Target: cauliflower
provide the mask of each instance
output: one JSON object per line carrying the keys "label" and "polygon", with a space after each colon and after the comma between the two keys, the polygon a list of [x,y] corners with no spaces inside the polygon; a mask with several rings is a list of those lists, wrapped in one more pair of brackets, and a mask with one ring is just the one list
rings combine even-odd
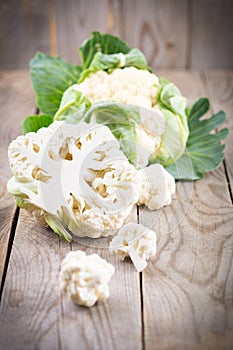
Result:
{"label": "cauliflower", "polygon": [[119,143],[115,138],[108,127],[98,124],[81,122],[75,125],[60,121],[56,121],[47,128],[40,129],[37,133],[29,133],[24,136],[20,136],[10,144],[8,153],[11,170],[14,176],[8,183],[8,190],[14,195],[17,200],[21,199],[20,206],[39,216],[37,221],[41,221],[41,214],[49,226],[57,233],[62,231],[64,237],[63,225],[67,225],[71,232],[78,236],[98,237],[110,234],[122,226],[132,209],[134,204],[140,199],[137,189],[132,186],[132,182],[127,181],[128,177],[134,178],[136,170],[128,161],[124,154],[119,149]]}
{"label": "cauliflower", "polygon": [[69,252],[64,260],[63,259],[59,276],[60,288],[76,303],[88,307],[93,306],[97,300],[103,300],[109,298],[109,289],[108,284],[114,272],[114,267],[105,260],[101,258],[98,254],[93,254],[88,256],[81,250]]}
{"label": "cauliflower", "polygon": [[[109,126],[116,138],[132,144],[131,147],[124,147],[122,149],[130,161],[140,167],[144,167],[151,163],[159,163],[165,166],[168,166],[180,158],[184,151],[189,133],[186,111],[186,100],[176,86],[163,78],[158,78],[155,74],[151,73],[146,69],[139,69],[133,66],[118,68],[113,67],[107,71],[106,70],[108,66],[96,65],[94,70],[88,69],[84,73],[78,84],[74,84],[65,91],[59,108],[55,115],[55,119],[63,120],[69,118],[74,121],[81,118],[86,121],[93,121]],[[86,111],[82,117],[80,111]]]}
{"label": "cauliflower", "polygon": [[120,148],[119,142],[115,138],[108,127],[100,124],[80,122],[74,125],[60,121],[56,121],[47,128],[42,128],[36,133],[32,132],[19,137],[10,144],[8,153],[11,170],[14,176],[8,181],[8,191],[14,195],[18,206],[29,211],[40,224],[48,225],[58,234],[70,242],[71,237],[65,226],[75,235],[95,238],[112,234],[124,224],[125,219],[129,216],[134,204],[146,204],[149,209],[156,209],[171,203],[171,196],[175,190],[174,178],[165,171],[161,165],[152,165],[142,170],[137,170],[128,160]]}
{"label": "cauliflower", "polygon": [[[126,104],[133,104],[141,107],[140,116],[141,114],[141,124],[137,125],[136,131],[137,137],[137,163],[140,167],[144,167],[148,164],[148,160],[151,156],[155,158],[160,145],[162,135],[165,129],[165,119],[157,104],[159,80],[156,75],[146,70],[141,70],[134,67],[127,67],[123,69],[118,68],[109,73],[101,70],[91,74],[81,83],[73,85],[73,88],[82,93],[93,103],[106,100],[110,100]],[[155,113],[150,113],[151,109]]]}
{"label": "cauliflower", "polygon": [[133,223],[129,223],[120,229],[117,236],[110,242],[110,250],[116,252],[123,261],[128,255],[134,264],[136,269],[140,272],[146,268],[147,264],[147,260],[151,257],[155,255],[156,251],[156,234],[155,232],[140,224]]}
{"label": "cauliflower", "polygon": [[151,210],[158,209],[162,207],[170,204],[172,196],[175,192],[175,181],[173,177],[166,171],[162,165],[158,164],[154,164],[138,171],[138,181],[140,185],[140,198],[137,205],[144,204]]}

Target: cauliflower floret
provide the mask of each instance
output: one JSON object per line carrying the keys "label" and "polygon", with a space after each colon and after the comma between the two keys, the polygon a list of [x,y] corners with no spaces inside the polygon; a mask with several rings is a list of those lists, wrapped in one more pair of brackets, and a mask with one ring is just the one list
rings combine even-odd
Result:
{"label": "cauliflower floret", "polygon": [[156,234],[155,232],[140,224],[134,223],[129,223],[120,229],[117,236],[110,242],[110,250],[115,252],[123,261],[128,255],[134,264],[136,269],[140,272],[146,268],[147,264],[147,260],[151,257],[155,255],[156,251]]}
{"label": "cauliflower floret", "polygon": [[[94,189],[104,197],[110,195],[114,202],[117,198],[118,193],[120,188],[126,188],[129,183],[134,183],[137,176],[137,171],[134,166],[123,160],[117,161],[113,164],[109,163],[109,167],[102,177],[96,177],[92,185]],[[133,198],[129,199],[131,203],[136,203],[139,199],[139,195],[138,191],[132,191]]]}
{"label": "cauliflower floret", "polygon": [[[36,133],[31,133],[16,139],[9,147],[9,158],[12,171],[15,176],[9,181],[8,189],[13,195],[23,197],[28,205],[41,209],[37,212],[49,214],[50,218],[46,215],[46,222],[50,225],[52,219],[58,223],[66,225],[75,235],[82,236],[98,237],[114,233],[115,230],[121,227],[139,198],[138,191],[127,178],[128,174],[133,178],[136,171],[119,148],[119,143],[115,138],[108,127],[98,124],[81,122],[75,125],[60,121],[56,121],[47,128]],[[107,174],[110,170],[113,177],[112,183],[107,181]],[[120,164],[124,164],[124,171],[119,171]],[[102,191],[103,186],[110,186],[106,191]],[[38,146],[35,153],[34,145]],[[99,188],[97,183],[102,183]],[[16,159],[20,160],[19,164]]]}
{"label": "cauliflower floret", "polygon": [[162,165],[158,164],[154,164],[139,171],[138,177],[140,178],[139,183],[141,187],[140,192],[140,198],[137,204],[144,204],[151,210],[158,209],[162,207],[171,203],[171,198],[175,191],[175,181],[173,177],[166,171]]}
{"label": "cauliflower floret", "polygon": [[88,256],[81,250],[69,252],[63,261],[61,266],[61,270],[59,276],[60,288],[76,303],[88,307],[92,306],[99,300],[103,300],[109,298],[109,288],[108,284],[114,272],[114,267],[105,260],[101,258],[98,254],[93,254]]}

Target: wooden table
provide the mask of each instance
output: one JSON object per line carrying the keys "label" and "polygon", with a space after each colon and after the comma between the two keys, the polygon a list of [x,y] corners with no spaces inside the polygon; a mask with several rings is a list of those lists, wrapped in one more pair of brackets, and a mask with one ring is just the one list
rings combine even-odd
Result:
{"label": "wooden table", "polygon": [[[233,167],[232,154],[233,138],[232,134],[228,137],[225,161],[218,169],[210,173],[202,180],[194,182],[178,182],[176,195],[171,206],[152,212],[142,208],[133,212],[131,219],[151,227],[158,233],[158,249],[156,257],[148,263],[148,268],[142,273],[137,273],[131,263],[122,262],[108,252],[106,245],[94,242],[89,246],[80,241],[69,244],[63,241],[48,229],[39,227],[25,211],[16,209],[13,199],[7,192],[6,183],[11,174],[8,166],[7,155],[7,148],[10,141],[20,134],[20,123],[25,116],[35,112],[35,104],[28,71],[1,72],[0,91],[0,154],[1,158],[0,181],[0,225],[1,231],[0,272],[2,297],[0,315],[0,349],[7,349],[187,349],[230,349],[233,345],[233,311],[232,307],[233,273],[232,255],[233,245],[233,216],[232,205]],[[98,304],[90,309],[77,306],[60,293],[58,283],[58,275],[61,261],[68,252],[77,249],[82,249],[89,253],[96,252],[115,266],[116,272],[110,284],[111,295],[108,301]],[[160,71],[159,74],[176,83],[192,103],[198,96],[207,96],[211,99],[212,113],[222,109],[226,111],[228,117],[227,124],[232,131],[233,126],[232,103],[232,72],[213,71],[204,73],[184,71]]]}

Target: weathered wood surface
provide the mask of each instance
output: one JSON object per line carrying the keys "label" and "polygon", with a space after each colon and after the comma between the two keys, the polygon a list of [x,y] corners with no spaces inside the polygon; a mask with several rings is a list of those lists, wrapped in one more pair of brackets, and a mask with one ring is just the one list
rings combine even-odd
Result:
{"label": "weathered wood surface", "polygon": [[[233,319],[232,298],[233,276],[233,215],[232,204],[225,172],[223,164],[219,169],[209,173],[204,179],[191,183],[180,183],[177,187],[177,199],[171,207],[164,208],[157,216],[145,209],[141,210],[140,221],[154,228],[159,233],[158,252],[155,260],[143,274],[144,318],[145,349],[151,349],[155,348],[162,349],[230,349],[233,342]],[[201,95],[208,97],[209,91],[202,76],[197,73],[185,73],[162,71],[162,75],[175,82],[193,101]],[[219,109],[225,109],[225,101],[213,94],[212,98],[214,113]],[[218,84],[226,86],[226,75],[218,73]],[[228,152],[232,153],[230,146],[232,142],[232,134],[228,139]],[[214,87],[213,81],[208,79],[211,91]],[[231,166],[233,160],[229,157],[225,162]],[[226,98],[227,104],[231,102]],[[230,114],[228,119],[232,119]]]}
{"label": "weathered wood surface", "polygon": [[[232,205],[224,165],[197,182],[179,182],[173,204],[162,210],[151,212],[141,207],[139,218],[140,222],[155,229],[158,236],[158,252],[155,258],[149,262],[148,267],[140,276],[130,263],[121,262],[108,252],[107,240],[95,241],[79,240],[70,244],[62,241],[50,231],[35,224],[30,216],[22,210],[20,214],[3,291],[0,313],[0,349],[144,349],[231,349],[233,329],[232,293],[233,287],[232,248],[233,216]],[[111,296],[107,302],[98,304],[89,310],[75,305],[59,292],[58,277],[61,259],[71,250],[82,249],[89,253],[97,252],[115,266],[116,272],[110,284]],[[10,174],[7,164],[6,151],[10,140],[20,132],[19,123],[26,114],[33,111],[34,99],[29,81],[28,72],[3,73],[1,81],[2,103],[4,114],[1,112],[1,149],[4,155],[1,170],[1,183],[5,189],[7,179]],[[191,72],[166,70],[158,72],[176,83],[192,102],[201,95],[210,96],[214,113],[219,109],[226,110],[229,118],[228,123],[231,128],[232,99],[229,89],[232,83],[229,73],[213,72],[206,74]],[[9,201],[9,211],[0,211],[5,243],[1,247],[1,255],[6,246],[10,227],[14,209],[13,202],[9,195],[5,195],[2,206]],[[227,138],[226,169],[232,169],[231,147],[232,143],[232,134]],[[131,219],[137,221],[137,215],[134,210]],[[12,93],[16,102],[12,102]],[[142,281],[142,290],[140,286],[140,277]]]}
{"label": "weathered wood surface", "polygon": [[[206,73],[207,88],[209,89],[210,98],[213,102],[212,104],[214,112],[222,109],[226,112],[227,118],[226,124],[230,130],[231,135],[233,133],[233,98],[232,100],[233,92],[233,72],[221,71],[211,72]],[[227,140],[227,147],[225,153],[226,163],[225,161],[227,172],[228,178],[231,188],[231,196],[233,192],[233,164],[232,159],[233,141],[233,137],[231,136]]]}
{"label": "weathered wood surface", "polygon": [[33,99],[35,98],[32,90],[28,71],[24,72],[7,72],[9,73],[0,72],[0,118],[1,122],[0,127],[0,188],[0,265],[0,284],[1,282],[7,253],[9,237],[13,218],[15,211],[14,199],[8,194],[6,186],[7,181],[10,177],[11,173],[8,165],[7,150],[9,144],[15,137],[21,133],[20,127],[20,123],[25,116],[34,112],[35,106]]}
{"label": "weathered wood surface", "polygon": [[191,12],[188,20],[191,24],[190,48],[190,61],[187,68],[197,69],[201,70],[208,69],[232,69],[233,44],[232,37],[233,28],[232,27],[233,23],[232,19],[233,7],[233,2],[229,0],[220,1],[216,0],[192,0],[191,3]]}
{"label": "weathered wood surface", "polygon": [[56,30],[57,52],[60,55],[69,62],[75,64],[80,63],[80,59],[78,49],[83,41],[90,37],[92,31],[97,30],[103,32],[108,32],[108,0],[102,0],[97,2],[92,0],[80,0],[82,1],[70,0],[67,2],[63,0],[56,0],[55,3],[54,12],[56,23]]}
{"label": "weathered wood surface", "polygon": [[43,0],[38,1],[36,0],[1,0],[0,5],[0,69],[9,69],[28,68],[29,61],[35,54],[39,50],[49,53],[50,51],[50,31],[52,31],[52,26],[50,29],[50,20],[49,16],[51,15],[50,6],[51,1]]}
{"label": "weathered wood surface", "polygon": [[149,64],[155,69],[163,67],[169,68],[173,67],[180,68],[186,67],[186,53],[188,45],[188,30],[187,11],[187,0],[181,0],[176,1],[152,0],[144,1],[136,0],[128,1],[113,1],[114,5],[114,33],[125,39],[131,46],[140,48],[145,54]]}
{"label": "weathered wood surface", "polygon": [[29,61],[37,50],[53,54],[62,54],[64,58],[73,63],[79,63],[77,49],[94,29],[119,35],[133,46],[142,48],[150,64],[156,69],[161,68],[226,69],[233,69],[233,44],[231,38],[233,27],[232,15],[233,4],[231,0],[144,0],[77,0],[1,0],[0,5],[0,68],[5,69],[27,68]]}
{"label": "weathered wood surface", "polygon": [[[108,247],[108,240],[95,241],[80,239],[70,245],[62,241],[49,230],[39,226],[26,212],[21,211],[16,229],[15,236],[3,291],[0,313],[0,349],[56,349],[60,348],[69,349],[106,349],[127,347],[131,349],[141,349],[141,306],[139,276],[130,263],[123,264],[114,255],[110,255]],[[3,271],[9,242],[10,230],[15,209],[13,198],[6,192],[6,180],[11,176],[7,158],[7,148],[11,140],[20,134],[20,123],[27,114],[32,114],[34,107],[34,97],[29,79],[29,72],[23,72],[2,73],[0,86],[2,111],[1,116],[0,141],[1,168],[0,176],[2,197],[0,202],[1,254],[0,262],[1,276]],[[61,295],[58,283],[58,275],[61,261],[71,249],[74,250],[81,249],[90,253],[96,252],[109,261],[115,266],[116,272],[111,284],[111,299],[105,303],[101,303],[91,310],[76,306],[69,300]],[[129,221],[137,221],[137,212],[136,207],[130,216]]]}

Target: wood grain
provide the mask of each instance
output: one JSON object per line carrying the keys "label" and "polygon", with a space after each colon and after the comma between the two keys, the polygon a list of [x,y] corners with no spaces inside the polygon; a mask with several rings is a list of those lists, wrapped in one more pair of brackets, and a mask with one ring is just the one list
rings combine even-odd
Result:
{"label": "wood grain", "polygon": [[108,0],[102,0],[97,2],[93,0],[70,0],[66,1],[62,0],[55,0],[55,10],[57,41],[57,54],[61,55],[64,59],[73,64],[81,63],[77,49],[81,46],[82,42],[91,36],[91,32],[97,30],[97,31],[106,32],[108,31]]}
{"label": "wood grain", "polygon": [[[233,312],[232,308],[233,268],[232,254],[233,240],[232,228],[233,216],[232,206],[223,165],[216,170],[208,174],[205,179],[194,182],[182,182],[178,183],[176,196],[171,207],[165,208],[155,216],[153,212],[144,209],[140,211],[140,222],[155,229],[158,235],[158,253],[154,260],[149,263],[149,267],[143,274],[144,322],[145,345],[147,349],[230,349],[233,339]],[[192,100],[201,95],[208,95],[198,75],[194,73],[186,73],[186,78],[180,74],[167,71],[161,73],[169,79],[175,82]]]}
{"label": "wood grain", "polygon": [[[0,313],[0,343],[3,349],[25,349],[29,348],[44,349],[96,349],[119,349],[123,348],[136,349],[141,349],[141,312],[139,282],[139,276],[132,264],[120,262],[114,255],[110,255],[108,247],[109,239],[98,240],[84,239],[76,239],[71,245],[61,240],[51,231],[36,224],[28,214],[22,211],[17,228],[7,276],[4,288]],[[111,298],[103,303],[99,303],[91,309],[80,307],[71,302],[66,296],[60,294],[58,282],[58,275],[61,261],[71,249],[75,250],[80,249],[89,253],[97,253],[115,266],[116,272],[111,281],[110,288]],[[133,221],[137,220],[136,208],[128,220]]]}
{"label": "wood grain", "polygon": [[196,0],[192,2],[192,26],[191,49],[191,58],[190,67],[194,69],[204,70],[205,69],[233,69],[233,62],[232,58],[233,54],[233,44],[232,40],[233,22],[232,20],[233,4],[232,0],[222,0],[221,2],[217,0]]}
{"label": "wood grain", "polygon": [[58,275],[59,257],[59,239],[49,231],[36,224],[31,217],[22,211],[18,224],[9,266],[4,288],[1,306],[0,319],[1,326],[0,331],[0,339],[1,349],[58,349],[57,323],[57,313],[59,309],[59,293],[57,279]]}
{"label": "wood grain", "polygon": [[[233,341],[232,336],[233,315],[232,309],[233,272],[232,255],[232,228],[233,216],[231,200],[223,165],[218,169],[210,173],[202,180],[195,182],[179,182],[172,206],[153,212],[149,211],[142,207],[140,211],[140,222],[156,230],[158,237],[158,252],[155,258],[150,261],[142,277],[143,295],[143,325],[141,321],[141,311],[139,277],[131,263],[121,262],[108,252],[108,239],[98,240],[76,239],[71,245],[61,240],[49,230],[38,226],[26,212],[22,211],[19,219],[4,288],[0,313],[0,349],[138,349],[142,349],[144,344],[146,349],[230,349]],[[110,283],[111,298],[106,302],[99,303],[90,310],[75,305],[59,292],[58,277],[61,260],[71,250],[81,249],[89,253],[97,252],[115,266],[116,272]],[[7,146],[11,139],[20,132],[19,121],[34,108],[28,73],[3,73],[0,85],[0,102],[4,112],[1,116],[0,142],[2,155],[5,160]],[[228,96],[229,86],[227,74],[219,72],[207,74],[205,84],[202,73],[164,70],[157,72],[175,82],[192,102],[201,95],[210,96],[214,109],[226,109],[231,116],[231,102]],[[2,237],[6,237],[9,226],[9,220],[2,218],[5,228]],[[8,178],[7,165],[3,161],[1,170],[4,177]],[[12,199],[8,196],[1,203],[10,207]],[[137,214],[135,210],[129,220],[137,221]],[[226,160],[226,164],[233,163],[229,156]],[[4,217],[11,217],[6,210]],[[13,103],[12,95],[17,106]]]}
{"label": "wood grain", "polygon": [[7,69],[28,68],[29,61],[35,54],[39,50],[49,53],[50,49],[49,24],[49,5],[50,1],[44,0],[36,1],[38,0],[2,0],[0,3],[0,65],[1,69]]}
{"label": "wood grain", "polygon": [[29,61],[38,49],[53,55],[62,54],[64,58],[74,64],[80,63],[77,49],[93,30],[98,30],[119,35],[133,46],[143,50],[151,66],[156,69],[161,68],[178,68],[211,69],[218,68],[233,69],[232,61],[233,47],[231,36],[233,25],[231,15],[233,7],[231,0],[224,0],[220,2],[216,0],[143,0],[98,0],[98,6],[95,0],[43,0],[39,1],[35,0],[2,0],[0,4],[0,68],[5,69],[27,68]]}
{"label": "wood grain", "polygon": [[[141,312],[139,282],[139,275],[135,270],[132,264],[119,261],[119,259],[109,252],[108,246],[111,238],[96,240],[88,239],[76,239],[72,244],[72,250],[82,249],[88,254],[97,253],[115,266],[115,273],[110,284],[110,298],[107,302],[99,303],[94,307],[89,310],[76,306],[63,295],[61,300],[62,312],[59,329],[62,348],[73,350],[77,349],[77,345],[81,349],[122,349],[126,348],[131,349],[141,349]],[[70,249],[65,242],[61,242],[60,247],[61,255],[63,258]],[[136,207],[128,218],[127,222],[137,221]]]}
{"label": "wood grain", "polygon": [[139,0],[127,0],[123,1],[114,0],[114,29],[113,33],[118,35],[128,42],[131,47],[138,47],[143,51],[149,63],[155,70],[159,68],[180,68],[186,66],[186,55],[188,34],[187,21],[187,0],[172,1],[168,0],[147,0],[143,1]]}
{"label": "wood grain", "polygon": [[0,247],[1,245],[0,254],[0,281],[1,283],[7,251],[10,232],[15,209],[13,197],[7,192],[6,184],[11,175],[8,163],[7,151],[9,143],[21,133],[20,127],[20,123],[27,114],[31,114],[34,109],[34,99],[30,83],[28,71],[22,72],[0,72],[0,106],[1,104],[0,121],[1,125],[0,130],[0,157],[1,161],[0,172]]}
{"label": "wood grain", "polygon": [[233,92],[233,72],[216,71],[214,72],[206,72],[206,78],[208,87],[211,98],[213,102],[212,105],[214,113],[216,113],[222,109],[226,112],[227,119],[226,124],[230,131],[230,136],[226,140],[225,161],[228,175],[231,188],[231,193],[233,193],[233,164],[232,160],[233,140],[233,102],[232,98]]}

